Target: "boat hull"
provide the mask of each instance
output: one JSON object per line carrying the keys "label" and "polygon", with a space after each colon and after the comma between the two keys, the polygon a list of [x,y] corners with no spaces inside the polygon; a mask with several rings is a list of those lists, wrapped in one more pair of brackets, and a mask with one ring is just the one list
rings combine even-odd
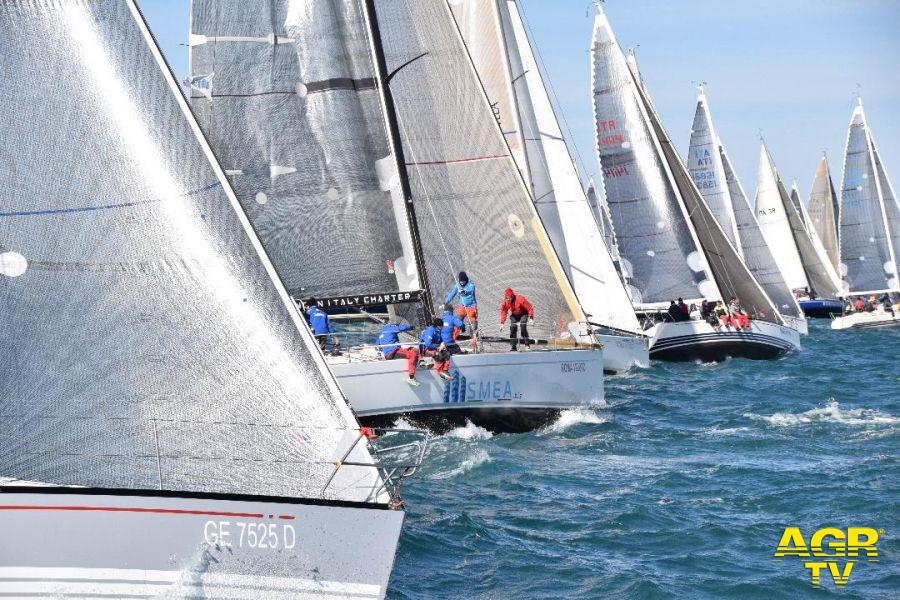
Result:
{"label": "boat hull", "polygon": [[603,345],[603,369],[606,374],[613,374],[627,371],[634,367],[649,368],[649,354],[648,339],[644,337],[629,337],[617,335],[595,334],[594,338]]}
{"label": "boat hull", "polygon": [[646,332],[651,336],[650,355],[652,359],[675,361],[719,361],[729,357],[739,357],[753,359],[772,359],[791,351],[800,349],[800,334],[796,329],[789,327],[761,321],[751,321],[750,329],[746,331],[736,331],[730,327],[715,328],[704,321],[697,321],[657,324]]}
{"label": "boat hull", "polygon": [[469,421],[495,432],[519,432],[531,430],[554,419],[562,410],[589,406],[603,399],[603,350],[554,350],[545,351],[466,354],[452,356],[450,372],[454,380],[443,381],[433,369],[418,369],[416,376],[421,385],[413,387],[406,383],[405,360],[331,363],[332,370],[362,424],[380,425],[391,422],[401,416],[439,431]]}
{"label": "boat hull", "polygon": [[830,318],[841,315],[843,311],[843,304],[840,300],[826,299],[818,299],[814,300],[802,300],[798,301],[800,307],[804,314],[808,318]]}
{"label": "boat hull", "polygon": [[895,315],[888,312],[876,311],[869,313],[855,313],[835,318],[831,324],[831,329],[858,329],[900,326],[900,312],[895,311]]}
{"label": "boat hull", "polygon": [[[0,492],[0,527],[4,542],[0,544],[0,593],[15,597],[163,597],[382,598],[385,594],[404,517],[403,511],[368,504],[216,495],[188,495],[151,491],[32,487],[26,488],[1,487]],[[373,551],[372,540],[377,540],[377,551]]]}

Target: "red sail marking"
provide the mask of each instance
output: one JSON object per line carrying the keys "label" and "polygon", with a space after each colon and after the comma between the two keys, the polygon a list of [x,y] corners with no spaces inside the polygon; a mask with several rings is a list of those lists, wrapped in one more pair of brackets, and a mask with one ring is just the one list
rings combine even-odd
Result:
{"label": "red sail marking", "polygon": [[[210,511],[178,509],[144,508],[120,507],[92,506],[38,506],[7,505],[0,506],[0,510],[52,510],[77,511],[122,512],[193,515],[216,516],[242,517],[249,518],[263,518],[263,513],[251,513],[220,511]],[[279,518],[285,518],[285,515],[280,515]]]}

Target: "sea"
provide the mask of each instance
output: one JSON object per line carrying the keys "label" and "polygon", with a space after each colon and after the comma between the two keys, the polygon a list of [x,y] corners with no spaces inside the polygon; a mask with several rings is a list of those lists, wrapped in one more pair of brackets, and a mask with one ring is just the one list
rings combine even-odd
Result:
{"label": "sea", "polygon": [[[900,598],[900,329],[832,331],[828,320],[812,320],[801,351],[773,361],[731,359],[712,364],[654,362],[650,368],[606,378],[606,399],[594,408],[563,413],[556,422],[534,433],[495,435],[469,424],[432,439],[422,470],[403,485],[407,517],[387,595],[394,599],[465,598],[469,599],[724,598]],[[840,589],[825,567],[818,588],[812,585],[811,572],[798,557],[773,558],[785,527],[799,527],[806,543],[818,528],[870,527],[879,532],[877,562],[858,561]]]}

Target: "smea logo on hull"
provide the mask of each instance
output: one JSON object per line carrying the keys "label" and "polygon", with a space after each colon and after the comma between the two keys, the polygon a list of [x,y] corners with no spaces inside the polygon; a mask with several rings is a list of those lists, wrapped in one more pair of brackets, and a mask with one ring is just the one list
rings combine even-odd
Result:
{"label": "smea logo on hull", "polygon": [[443,393],[443,403],[477,403],[489,401],[503,401],[522,400],[523,394],[514,390],[511,380],[470,380],[455,371],[452,379],[445,382]]}
{"label": "smea logo on hull", "polygon": [[819,588],[823,571],[831,577],[836,587],[841,588],[847,584],[855,564],[863,559],[867,562],[878,563],[877,543],[880,535],[884,535],[884,530],[865,527],[848,527],[846,531],[833,527],[820,528],[811,534],[808,545],[799,527],[786,527],[774,554],[774,559],[778,561],[784,558],[797,557],[810,572],[812,587]]}

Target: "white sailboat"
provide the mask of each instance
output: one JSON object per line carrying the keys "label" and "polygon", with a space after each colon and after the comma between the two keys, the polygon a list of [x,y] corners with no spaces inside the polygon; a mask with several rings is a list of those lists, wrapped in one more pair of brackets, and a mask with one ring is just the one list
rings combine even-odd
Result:
{"label": "white sailboat", "polygon": [[840,235],[841,269],[843,277],[843,295],[849,297],[888,296],[888,301],[880,303],[875,311],[852,313],[835,319],[832,323],[833,329],[880,327],[900,324],[900,310],[892,307],[900,291],[900,280],[898,276],[898,252],[900,248],[900,210],[891,184],[879,157],[860,99],[853,112],[849,126],[845,157],[840,209]]}
{"label": "white sailboat", "polygon": [[788,285],[794,293],[800,296],[799,303],[807,317],[827,317],[840,310],[839,303],[834,300],[840,287],[839,279],[817,235],[812,235],[805,225],[802,209],[798,210],[799,196],[792,200],[779,175],[764,140],[761,141],[755,208],[756,216],[766,241],[780,268]]}
{"label": "white sailboat", "polygon": [[[204,138],[133,0],[118,2],[8,2],[0,5],[0,69],[10,81],[30,81],[27,86],[7,85],[0,103],[4,134],[0,174],[11,192],[0,203],[0,308],[4,321],[0,354],[0,576],[3,594],[12,597],[245,597],[248,591],[265,598],[330,597],[384,598],[405,513],[396,508],[356,422],[309,331],[297,313]],[[35,56],[52,77],[34,77]]]}
{"label": "white sailboat", "polygon": [[824,152],[817,168],[808,203],[809,223],[816,232],[820,239],[827,255],[836,272],[840,272],[839,223],[839,208],[838,197],[835,191],[826,154]]}
{"label": "white sailboat", "polygon": [[[452,357],[449,382],[430,369],[418,371],[416,388],[407,384],[405,361],[384,361],[375,347],[357,347],[327,360],[362,423],[382,423],[403,415],[438,428],[469,420],[494,430],[518,431],[535,427],[567,408],[587,406],[603,397],[603,351],[586,336],[587,321],[526,191],[446,3],[440,0],[391,2],[347,0],[299,5],[278,1],[280,21],[273,22],[261,6],[256,45],[221,37],[242,22],[238,2],[193,2],[193,29],[192,78],[215,72],[211,90],[195,91],[191,100],[215,151],[226,164],[237,191],[289,291],[298,301],[315,297],[324,308],[390,305],[413,325],[424,328],[462,270],[478,285],[480,351]],[[527,297],[536,308],[536,325],[529,328],[543,351],[511,353],[493,316],[508,286]],[[235,5],[232,18],[215,18],[217,7]],[[316,263],[313,274],[302,268],[306,261]],[[275,164],[283,175],[271,176]]]}
{"label": "white sailboat", "polygon": [[515,0],[462,0],[451,4],[457,23],[504,134],[563,267],[591,324],[598,329],[593,335],[604,345],[604,369],[608,372],[626,371],[633,366],[650,366],[647,342],[592,212],[558,121]]}
{"label": "white sailboat", "polygon": [[[784,319],[748,270],[700,194],[668,138],[651,103],[618,44],[605,14],[599,7],[594,26],[592,49],[594,110],[597,126],[597,148],[605,187],[628,288],[636,308],[652,320],[650,356],[672,360],[719,359],[729,355],[766,359],[800,347],[798,331],[785,325]],[[689,304],[699,304],[702,299],[719,300],[738,298],[751,316],[750,329],[738,330],[729,326],[716,327],[696,316],[681,322],[656,321],[653,315],[679,296]]]}
{"label": "white sailboat", "polygon": [[772,301],[787,324],[804,334],[808,333],[808,326],[790,288],[786,284],[771,252],[763,239],[759,226],[748,204],[746,196],[713,124],[705,87],[701,85],[699,91],[690,141],[687,166],[698,189],[703,196],[720,226],[735,246],[750,272]]}

